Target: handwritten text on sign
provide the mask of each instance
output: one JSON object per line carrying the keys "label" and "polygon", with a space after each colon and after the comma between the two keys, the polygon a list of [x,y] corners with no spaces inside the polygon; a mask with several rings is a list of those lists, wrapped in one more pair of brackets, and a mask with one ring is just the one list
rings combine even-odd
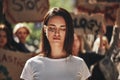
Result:
{"label": "handwritten text on sign", "polygon": [[30,54],[26,54],[18,52],[11,51],[2,49],[0,49],[0,80],[20,80],[20,75],[24,66],[25,62],[30,58],[31,58],[31,52]]}
{"label": "handwritten text on sign", "polygon": [[83,14],[78,14],[80,15],[73,16],[74,26],[74,27],[79,29],[79,28],[84,30],[82,31],[89,33],[93,33],[94,34],[99,32],[103,25],[103,18],[104,18],[102,14],[95,14],[91,15]]}
{"label": "handwritten text on sign", "polygon": [[7,13],[6,13],[7,15],[7,19],[12,21],[9,22],[15,22],[13,23],[20,22],[29,21],[27,22],[36,21],[41,21],[43,18],[45,14],[48,10],[49,9],[48,0],[6,0],[5,3],[6,1],[7,9]]}

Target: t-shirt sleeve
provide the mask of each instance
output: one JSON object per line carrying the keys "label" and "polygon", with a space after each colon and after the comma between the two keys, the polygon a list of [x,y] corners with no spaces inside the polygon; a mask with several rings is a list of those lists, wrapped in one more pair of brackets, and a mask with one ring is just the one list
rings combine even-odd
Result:
{"label": "t-shirt sleeve", "polygon": [[30,62],[27,61],[22,71],[20,78],[24,80],[33,80],[32,77],[32,71]]}
{"label": "t-shirt sleeve", "polygon": [[81,77],[80,75],[81,79],[81,80],[85,80],[91,76],[90,72],[85,62],[84,61],[83,59],[81,66],[82,64],[80,71],[81,69],[81,75],[80,73]]}

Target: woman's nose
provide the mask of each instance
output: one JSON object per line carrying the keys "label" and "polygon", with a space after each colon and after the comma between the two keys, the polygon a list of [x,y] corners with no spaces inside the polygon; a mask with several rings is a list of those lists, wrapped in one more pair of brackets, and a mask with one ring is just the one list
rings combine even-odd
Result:
{"label": "woman's nose", "polygon": [[60,35],[60,30],[58,29],[55,30],[55,35]]}

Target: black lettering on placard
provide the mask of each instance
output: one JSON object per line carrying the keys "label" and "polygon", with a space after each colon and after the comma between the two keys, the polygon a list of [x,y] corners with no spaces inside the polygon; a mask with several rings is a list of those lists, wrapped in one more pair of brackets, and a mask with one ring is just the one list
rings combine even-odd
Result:
{"label": "black lettering on placard", "polygon": [[79,18],[75,18],[73,21],[74,25],[75,28],[79,28],[78,19]]}
{"label": "black lettering on placard", "polygon": [[0,56],[0,63],[13,63],[15,65],[22,67],[24,66],[24,61],[22,61],[22,59],[18,57],[8,55],[4,54]]}
{"label": "black lettering on placard", "polygon": [[35,3],[34,2],[29,0],[29,2],[28,0],[25,4],[25,8],[29,10],[31,10],[35,8]]}
{"label": "black lettering on placard", "polygon": [[86,19],[85,18],[81,18],[79,22],[80,27],[82,27],[84,29],[87,27],[88,23]]}
{"label": "black lettering on placard", "polygon": [[21,5],[18,1],[17,3],[17,0],[12,0],[12,3],[16,6],[12,8],[14,9],[12,10],[18,11],[22,11],[23,9],[22,3]]}
{"label": "black lettering on placard", "polygon": [[37,3],[41,0],[12,0],[12,4],[14,5],[12,9],[15,11],[19,11],[28,10],[34,10],[34,8],[37,12],[39,10],[41,6],[40,7]]}
{"label": "black lettering on placard", "polygon": [[92,19],[88,21],[88,27],[86,27],[92,31],[95,25],[97,25],[97,21],[93,19]]}
{"label": "black lettering on placard", "polygon": [[89,31],[93,32],[94,30],[95,34],[96,32],[97,34],[100,29],[102,25],[102,22],[98,22],[97,20],[93,19],[87,20],[87,19],[83,17],[84,18],[77,19],[79,18],[74,18],[73,20],[75,29],[76,28],[82,28],[84,30],[88,29]]}
{"label": "black lettering on placard", "polygon": [[[87,28],[91,31],[94,31],[96,34],[98,32],[102,24],[97,22],[97,20],[91,19],[90,21],[89,19],[88,26]],[[96,30],[95,28],[96,26]]]}

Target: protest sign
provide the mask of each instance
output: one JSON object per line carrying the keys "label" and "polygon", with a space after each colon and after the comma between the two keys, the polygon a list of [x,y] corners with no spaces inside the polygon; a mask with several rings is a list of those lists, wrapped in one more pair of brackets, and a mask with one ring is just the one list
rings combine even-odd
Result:
{"label": "protest sign", "polygon": [[48,0],[4,0],[5,2],[4,1],[5,12],[6,18],[9,22],[13,23],[24,22],[36,22],[40,21],[38,22],[42,21],[45,14],[48,10],[49,9],[49,5]]}
{"label": "protest sign", "polygon": [[98,34],[99,33],[101,28],[103,28],[104,22],[104,15],[102,14],[98,14],[100,13],[89,15],[85,13],[81,13],[78,15],[72,15],[75,29],[76,31],[80,30],[78,31],[89,34]]}
{"label": "protest sign", "polygon": [[31,57],[31,53],[29,54],[22,53],[18,52],[11,51],[2,49],[0,49],[0,80],[4,80],[2,79],[7,80],[20,80],[20,75],[24,66],[24,65],[26,61],[27,60]]}

